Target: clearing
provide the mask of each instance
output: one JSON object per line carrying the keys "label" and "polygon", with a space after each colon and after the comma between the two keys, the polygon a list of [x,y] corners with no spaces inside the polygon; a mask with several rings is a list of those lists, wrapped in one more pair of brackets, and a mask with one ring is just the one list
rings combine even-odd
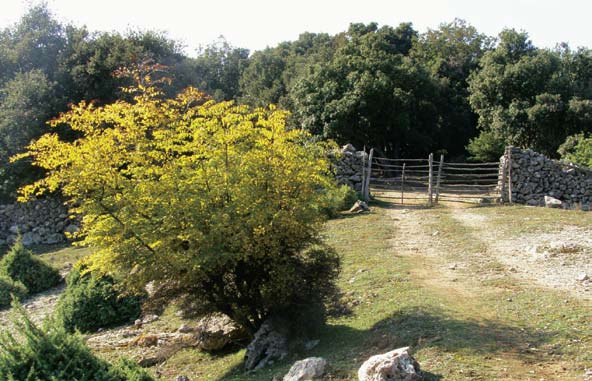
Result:
{"label": "clearing", "polygon": [[[240,366],[244,350],[210,355],[191,348],[161,350],[168,351],[166,361],[149,369],[163,380],[172,380],[179,375],[186,375],[192,380],[222,380],[247,381],[280,379],[294,360],[311,356],[325,356],[331,365],[329,380],[356,380],[357,369],[368,356],[408,345],[426,373],[426,380],[586,380],[585,371],[592,366],[592,284],[582,274],[592,277],[592,213],[517,206],[478,207],[466,208],[446,207],[396,206],[378,201],[373,204],[371,213],[344,216],[327,223],[325,238],[343,255],[343,269],[339,284],[343,292],[339,308],[351,312],[331,318],[316,347],[305,353],[299,353],[273,367],[245,375]],[[184,322],[171,305],[159,319],[138,329],[128,326],[91,335],[88,344],[107,359],[125,355],[138,360],[146,356],[146,348],[109,344],[113,338],[123,338],[142,334],[174,332]],[[59,290],[24,302],[30,312],[39,319],[50,312]],[[63,249],[59,252],[44,253],[42,257],[61,265],[83,255],[83,250]],[[1,311],[0,322],[5,321],[7,312]]]}

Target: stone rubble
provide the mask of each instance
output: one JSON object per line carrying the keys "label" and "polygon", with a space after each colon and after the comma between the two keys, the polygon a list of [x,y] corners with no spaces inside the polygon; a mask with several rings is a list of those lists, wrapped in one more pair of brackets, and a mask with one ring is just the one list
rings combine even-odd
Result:
{"label": "stone rubble", "polygon": [[592,202],[592,170],[562,162],[550,159],[543,155],[528,149],[524,150],[514,147],[508,147],[500,160],[500,180],[499,187],[502,187],[501,181],[503,169],[511,153],[511,162],[512,202],[534,206],[542,206],[566,208],[579,208],[583,210],[589,210]]}
{"label": "stone rubble", "polygon": [[67,207],[58,198],[47,198],[23,203],[17,203],[0,205],[0,245],[10,245],[15,241],[18,234],[22,236],[23,244],[26,246],[45,244],[51,245],[66,242],[67,238],[65,232],[74,233],[78,231],[78,221],[70,216]]}
{"label": "stone rubble", "polygon": [[284,359],[288,354],[288,340],[287,333],[281,327],[282,323],[277,323],[270,319],[264,322],[254,336],[253,340],[247,347],[245,357],[244,366],[246,370],[255,370],[260,369],[277,361]]}
{"label": "stone rubble", "polygon": [[357,151],[353,145],[349,144],[343,146],[340,153],[333,161],[336,179],[340,185],[347,185],[357,191],[362,191],[363,171],[363,166],[368,164],[368,154],[363,151]]}

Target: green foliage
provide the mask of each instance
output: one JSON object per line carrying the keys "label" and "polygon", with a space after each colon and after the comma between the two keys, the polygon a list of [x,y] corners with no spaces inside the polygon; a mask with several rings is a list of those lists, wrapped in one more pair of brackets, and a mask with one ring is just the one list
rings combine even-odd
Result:
{"label": "green foliage", "polygon": [[325,213],[330,217],[335,217],[339,215],[339,212],[350,209],[353,205],[359,198],[357,192],[350,187],[346,185],[342,185],[335,189],[328,192],[326,196],[328,199],[327,206]]}
{"label": "green foliage", "polygon": [[559,147],[558,152],[561,156],[562,160],[571,162],[580,165],[592,168],[592,137],[587,137],[582,133],[573,136],[569,136],[563,144]]}
{"label": "green foliage", "polygon": [[505,144],[531,148],[551,156],[556,156],[557,147],[565,141],[566,137],[574,133],[590,131],[592,126],[590,97],[592,93],[592,55],[589,50],[571,51],[565,44],[553,51],[534,48],[526,33],[520,33],[513,30],[505,30],[500,35],[500,41],[497,47],[483,56],[480,70],[472,74],[470,80],[470,104],[479,116],[479,127],[483,132],[501,138]]}
{"label": "green foliage", "polygon": [[469,94],[467,80],[471,73],[477,70],[479,63],[485,52],[491,49],[492,43],[492,38],[480,33],[472,26],[463,20],[455,19],[452,23],[442,23],[438,29],[428,31],[420,36],[414,45],[410,55],[417,64],[424,65],[431,73],[434,79],[438,84],[439,94],[435,100],[438,106],[437,112],[440,117],[440,128],[431,132],[443,148],[452,155],[459,155],[463,154],[467,141],[477,133],[476,128],[477,117],[471,108],[468,99]]}
{"label": "green foliage", "polygon": [[126,360],[120,360],[117,364],[112,365],[96,357],[86,346],[82,337],[78,334],[69,334],[61,327],[48,324],[42,328],[37,327],[28,317],[20,306],[14,305],[15,312],[12,320],[19,333],[18,339],[6,329],[0,335],[0,379],[4,380],[25,381],[58,380],[87,381],[152,381],[151,377],[139,367]]}
{"label": "green foliage", "polygon": [[199,50],[196,58],[187,59],[176,69],[176,81],[183,87],[190,85],[194,86],[211,95],[215,100],[220,101],[237,99],[240,93],[239,84],[242,72],[247,64],[249,53],[247,49],[233,47],[222,37],[213,43]]}
{"label": "green foliage", "polygon": [[310,70],[314,65],[330,61],[343,35],[331,36],[323,33],[319,34],[306,32],[300,35],[296,41],[284,42],[275,47],[254,52],[245,65],[240,78],[241,101],[254,106],[265,106],[269,104],[276,104],[288,109],[292,109],[292,103],[290,97],[294,84]]}
{"label": "green foliage", "polygon": [[[185,58],[181,55],[179,45],[161,33],[151,32],[130,32],[125,35],[114,33],[99,33],[91,34],[84,28],[62,25],[52,14],[45,3],[32,7],[15,25],[0,31],[0,201],[14,201],[17,188],[41,177],[44,173],[25,161],[10,165],[7,158],[14,154],[22,152],[31,141],[48,131],[47,120],[57,116],[68,108],[68,103],[77,103],[83,99],[99,103],[110,103],[121,97],[120,88],[130,82],[112,75],[120,67],[150,59],[170,66],[173,72]],[[61,136],[72,139],[72,132],[66,128],[57,130]]]}
{"label": "green foliage", "polygon": [[347,34],[348,39],[336,52],[331,61],[311,68],[306,76],[295,84],[291,96],[296,122],[311,133],[334,139],[343,144],[349,142],[357,146],[369,145],[379,147],[383,152],[396,155],[425,153],[435,144],[433,132],[438,126],[437,106],[434,102],[438,90],[429,73],[406,57],[415,35],[408,24],[401,24],[398,28],[384,27],[378,28],[376,24],[364,25],[352,24]]}
{"label": "green foliage", "polygon": [[12,300],[12,295],[18,299],[19,299],[27,295],[27,289],[21,282],[15,281],[8,277],[4,275],[0,275],[0,309],[1,309],[10,305]]}
{"label": "green foliage", "polygon": [[503,155],[505,147],[504,139],[500,138],[494,131],[483,131],[478,137],[472,138],[467,146],[467,151],[469,152],[471,160],[485,162],[493,162],[498,161],[501,156]]}
{"label": "green foliage", "polygon": [[[74,211],[83,215],[83,244],[97,249],[90,262],[91,268],[118,275],[130,286],[140,290],[149,282],[168,285],[199,300],[209,310],[225,313],[249,329],[255,329],[273,310],[270,303],[285,305],[296,286],[290,280],[276,277],[282,270],[278,266],[305,266],[308,257],[300,253],[318,241],[318,231],[325,218],[322,212],[328,201],[324,195],[334,187],[327,151],[337,149],[333,145],[313,142],[305,131],[286,129],[287,113],[274,107],[253,109],[230,102],[216,103],[192,88],[167,101],[155,87],[140,85],[127,91],[137,94],[132,102],[122,101],[102,107],[81,103],[52,124],[67,124],[84,136],[73,143],[61,141],[55,134],[45,135],[30,147],[30,155],[36,164],[48,170],[48,176],[23,190],[24,198],[60,188],[78,207]],[[265,289],[289,292],[285,297],[266,298]],[[140,71],[132,72],[147,85],[151,78]],[[208,293],[193,292],[196,285]]]}
{"label": "green foliage", "polygon": [[58,270],[50,266],[34,255],[30,250],[26,249],[19,237],[9,251],[0,261],[0,275],[5,275],[16,281],[18,281],[25,285],[29,293],[34,294],[49,289],[58,285],[62,280]]}
{"label": "green foliage", "polygon": [[91,332],[99,329],[129,322],[135,320],[141,313],[141,297],[130,295],[123,296],[116,288],[113,278],[108,276],[102,276],[93,272],[84,272],[85,268],[78,265],[71,271],[66,280],[67,286],[65,292],[61,295],[57,305],[55,314],[56,322],[62,325],[69,332],[79,331],[84,332]]}

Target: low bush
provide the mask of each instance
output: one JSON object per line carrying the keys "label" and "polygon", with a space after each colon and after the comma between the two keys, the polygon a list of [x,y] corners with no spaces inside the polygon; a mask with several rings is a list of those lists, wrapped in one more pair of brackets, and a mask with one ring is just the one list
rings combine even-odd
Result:
{"label": "low bush", "polygon": [[20,299],[27,294],[27,290],[25,286],[21,283],[13,280],[8,277],[0,275],[0,309],[6,307],[10,305],[12,299],[12,295]]}
{"label": "low bush", "polygon": [[21,307],[15,304],[15,313],[13,317],[13,323],[19,332],[18,339],[7,330],[0,335],[0,380],[30,381],[46,380],[99,381],[149,381],[153,380],[145,371],[128,361],[122,359],[116,364],[112,365],[96,357],[90,351],[79,334],[69,334],[63,327],[50,323],[41,328],[32,323]]}
{"label": "low bush", "polygon": [[56,319],[67,331],[72,332],[76,330],[83,332],[90,332],[98,329],[132,321],[140,315],[141,309],[141,296],[122,296],[116,288],[113,278],[89,272],[84,272],[83,266],[77,265],[66,278],[67,288],[60,298],[56,310]]}
{"label": "low bush", "polygon": [[327,200],[326,204],[327,206],[324,211],[327,216],[331,218],[339,215],[339,212],[344,211],[350,209],[353,205],[359,198],[359,194],[350,187],[346,185],[341,185],[340,187],[332,189],[326,193]]}
{"label": "low bush", "polygon": [[50,266],[34,255],[30,250],[26,249],[19,238],[0,262],[0,275],[5,275],[16,281],[21,282],[28,290],[28,292],[32,294],[47,290],[58,285],[62,280],[58,270]]}
{"label": "low bush", "polygon": [[[287,322],[287,328],[292,337],[313,337],[325,323],[326,315],[325,305],[334,298],[338,290],[335,283],[340,271],[340,258],[337,252],[329,246],[319,243],[313,245],[290,257],[249,258],[249,260],[238,262],[234,267],[221,262],[218,272],[222,274],[219,278],[213,276],[192,284],[183,286],[180,298],[182,309],[201,316],[213,310],[224,310],[226,314],[243,327],[250,327],[244,321],[240,321],[240,315],[232,313],[231,309],[223,309],[225,303],[243,303],[247,306],[255,306],[265,313],[260,313],[258,324],[248,330],[252,335],[264,320],[272,318]],[[212,301],[211,294],[220,288],[224,289],[224,298],[219,301]],[[251,280],[257,276],[256,287],[248,288],[245,279]]]}

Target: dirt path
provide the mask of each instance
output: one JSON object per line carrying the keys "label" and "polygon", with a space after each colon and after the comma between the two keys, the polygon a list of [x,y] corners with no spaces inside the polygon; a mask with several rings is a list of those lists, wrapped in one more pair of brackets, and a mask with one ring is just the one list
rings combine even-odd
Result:
{"label": "dirt path", "polygon": [[495,223],[489,218],[480,213],[480,208],[449,208],[450,215],[458,223],[468,228],[470,236],[487,244],[486,251],[487,255],[503,264],[513,275],[516,280],[523,282],[532,282],[542,287],[559,289],[579,298],[592,300],[592,229],[572,226],[557,226],[555,230],[551,231],[514,235],[502,226]]}
{"label": "dirt path", "polygon": [[[395,254],[407,258],[415,264],[410,275],[431,292],[437,294],[443,308],[459,318],[484,322],[498,322],[509,327],[520,323],[521,315],[531,313],[518,303],[514,303],[515,312],[500,311],[499,303],[512,302],[511,294],[532,296],[538,293],[564,291],[586,305],[590,296],[590,284],[588,280],[578,281],[577,277],[582,273],[592,274],[591,252],[592,248],[592,232],[586,228],[566,227],[553,232],[512,236],[505,229],[500,228],[477,208],[456,208],[450,207],[433,209],[394,207],[388,211],[398,231],[392,242]],[[567,356],[553,356],[554,345],[547,344],[544,350],[535,347],[537,352],[524,356],[529,350],[530,342],[509,344],[506,349],[502,342],[493,362],[491,358],[482,359],[487,366],[499,370],[494,378],[475,376],[461,379],[540,380],[586,380],[585,369],[572,367],[573,363]],[[546,326],[540,327],[533,324],[533,329],[541,335],[546,334]]]}

